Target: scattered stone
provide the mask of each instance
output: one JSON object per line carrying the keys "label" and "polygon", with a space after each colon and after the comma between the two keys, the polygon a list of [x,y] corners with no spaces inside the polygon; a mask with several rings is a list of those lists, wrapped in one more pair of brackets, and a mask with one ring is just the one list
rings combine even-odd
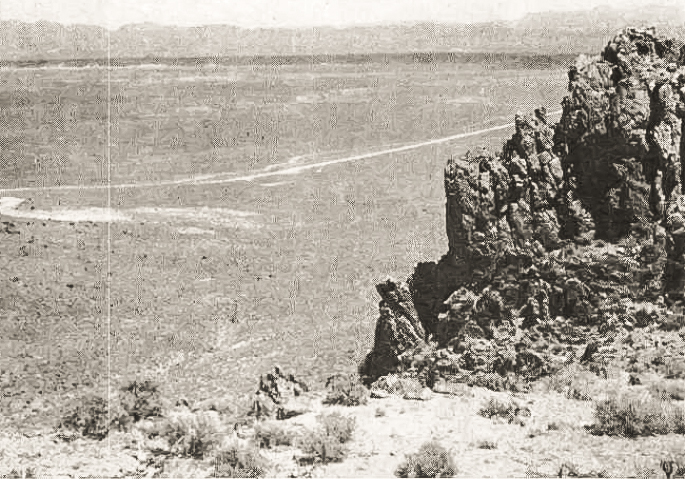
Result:
{"label": "scattered stone", "polygon": [[380,389],[375,388],[370,390],[370,394],[371,398],[382,399],[389,397],[392,394],[386,390]]}
{"label": "scattered stone", "polygon": [[306,384],[298,380],[291,374],[285,375],[279,366],[275,366],[273,372],[260,377],[259,386],[253,398],[250,415],[257,417],[274,417],[278,419],[285,419],[306,413],[311,407],[310,401],[303,395],[309,391]]}

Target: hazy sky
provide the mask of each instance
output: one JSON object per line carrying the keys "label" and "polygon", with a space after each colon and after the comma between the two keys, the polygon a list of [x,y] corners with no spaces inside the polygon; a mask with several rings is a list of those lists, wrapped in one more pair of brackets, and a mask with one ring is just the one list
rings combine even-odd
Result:
{"label": "hazy sky", "polygon": [[[175,24],[184,26],[222,23],[250,27],[333,25],[370,24],[411,21],[473,22],[498,19],[515,19],[531,11],[588,9],[604,5],[640,5],[640,0],[0,0],[0,20],[15,19],[29,21],[44,19],[69,24],[78,23],[93,24],[114,28],[129,23],[151,22],[163,24]],[[652,0],[648,3],[677,5],[684,0]]]}

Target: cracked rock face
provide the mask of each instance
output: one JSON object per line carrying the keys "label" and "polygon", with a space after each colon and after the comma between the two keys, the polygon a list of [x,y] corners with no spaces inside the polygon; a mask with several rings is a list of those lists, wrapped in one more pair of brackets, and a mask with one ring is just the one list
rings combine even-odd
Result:
{"label": "cracked rock face", "polygon": [[569,71],[568,95],[562,100],[563,114],[557,125],[550,122],[543,107],[515,117],[515,132],[497,155],[485,150],[449,159],[445,168],[446,228],[449,250],[438,263],[420,263],[406,283],[387,281],[376,288],[382,297],[374,347],[361,370],[375,379],[389,372],[402,372],[408,354],[429,344],[435,351],[431,374],[441,374],[439,365],[449,356],[449,370],[505,375],[514,372],[533,378],[550,370],[550,359],[535,350],[540,334],[560,343],[586,336],[586,327],[605,331],[618,327],[632,327],[624,302],[653,302],[664,295],[670,302],[683,300],[685,289],[685,197],[683,193],[685,150],[685,42],[659,37],[653,29],[626,29],[616,35],[596,58],[581,57]]}
{"label": "cracked rock face", "polygon": [[375,286],[382,299],[379,304],[380,318],[377,322],[376,326],[373,350],[367,357],[359,372],[364,376],[375,379],[388,373],[397,371],[401,363],[400,356],[407,351],[415,348],[425,341],[425,331],[414,305],[410,290],[405,283],[398,283],[390,279]]}

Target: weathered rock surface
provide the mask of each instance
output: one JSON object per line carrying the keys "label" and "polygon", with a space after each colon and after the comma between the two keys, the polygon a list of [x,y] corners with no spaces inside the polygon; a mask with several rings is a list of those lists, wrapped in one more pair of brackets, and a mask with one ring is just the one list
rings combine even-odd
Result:
{"label": "weathered rock surface", "polygon": [[413,375],[425,385],[444,384],[444,378],[499,384],[514,376],[531,380],[548,373],[575,357],[567,347],[586,344],[594,335],[645,326],[660,321],[663,315],[649,315],[635,305],[666,299],[668,304],[685,300],[685,197],[683,193],[685,146],[683,119],[685,115],[685,47],[682,41],[659,37],[653,29],[626,29],[611,40],[599,57],[579,59],[569,71],[568,95],[563,99],[563,114],[557,125],[550,122],[543,107],[530,115],[516,114],[515,132],[497,155],[484,150],[448,160],[445,171],[447,254],[437,263],[420,263],[406,284],[389,281],[378,286],[381,302],[374,347],[360,371],[372,380],[390,372]]}
{"label": "weathered rock surface", "polygon": [[260,377],[259,386],[253,398],[250,414],[258,418],[265,417],[273,417],[277,419],[284,419],[308,412],[309,402],[304,396],[308,389],[307,385],[297,379],[291,374],[285,375],[279,367],[275,366],[273,372]]}
{"label": "weathered rock surface", "polygon": [[360,374],[372,380],[390,372],[396,371],[400,364],[399,358],[402,353],[415,347],[425,341],[425,331],[414,305],[410,290],[406,284],[387,279],[384,283],[377,284],[376,288],[382,299],[379,305],[380,317],[376,325],[374,347],[360,369]]}

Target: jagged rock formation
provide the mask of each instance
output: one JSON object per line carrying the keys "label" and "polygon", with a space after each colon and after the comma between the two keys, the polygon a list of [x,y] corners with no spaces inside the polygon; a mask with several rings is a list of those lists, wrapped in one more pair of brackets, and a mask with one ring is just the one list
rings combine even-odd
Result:
{"label": "jagged rock formation", "polygon": [[683,123],[685,116],[685,44],[679,40],[659,38],[653,30],[628,29],[618,34],[595,59],[580,58],[569,72],[569,94],[563,99],[563,116],[556,126],[549,121],[542,107],[530,115],[516,114],[516,132],[497,155],[485,150],[460,159],[450,158],[445,169],[447,253],[438,263],[420,263],[406,285],[389,281],[377,287],[383,299],[373,349],[359,371],[372,381],[390,372],[420,374],[427,385],[435,382],[436,377],[485,375],[540,377],[577,354],[569,345],[581,344],[614,328],[644,326],[650,322],[636,305],[666,297],[669,303],[682,301],[685,290],[685,197],[683,193],[685,150]]}
{"label": "jagged rock formation", "polygon": [[378,284],[376,288],[382,299],[379,305],[380,313],[380,318],[376,325],[374,349],[365,360],[365,364],[362,368],[368,376],[378,377],[387,372],[395,370],[400,364],[400,357],[405,351],[412,350],[424,342],[425,338],[425,331],[414,306],[410,290],[405,283],[397,283],[389,279],[383,283]]}
{"label": "jagged rock formation", "polygon": [[279,366],[275,366],[272,372],[260,377],[259,386],[253,397],[251,406],[250,415],[258,418],[267,417],[274,417],[278,419],[284,419],[301,414],[305,413],[308,406],[306,401],[302,400],[302,396],[309,391],[307,385],[295,378],[293,374],[284,374]]}

